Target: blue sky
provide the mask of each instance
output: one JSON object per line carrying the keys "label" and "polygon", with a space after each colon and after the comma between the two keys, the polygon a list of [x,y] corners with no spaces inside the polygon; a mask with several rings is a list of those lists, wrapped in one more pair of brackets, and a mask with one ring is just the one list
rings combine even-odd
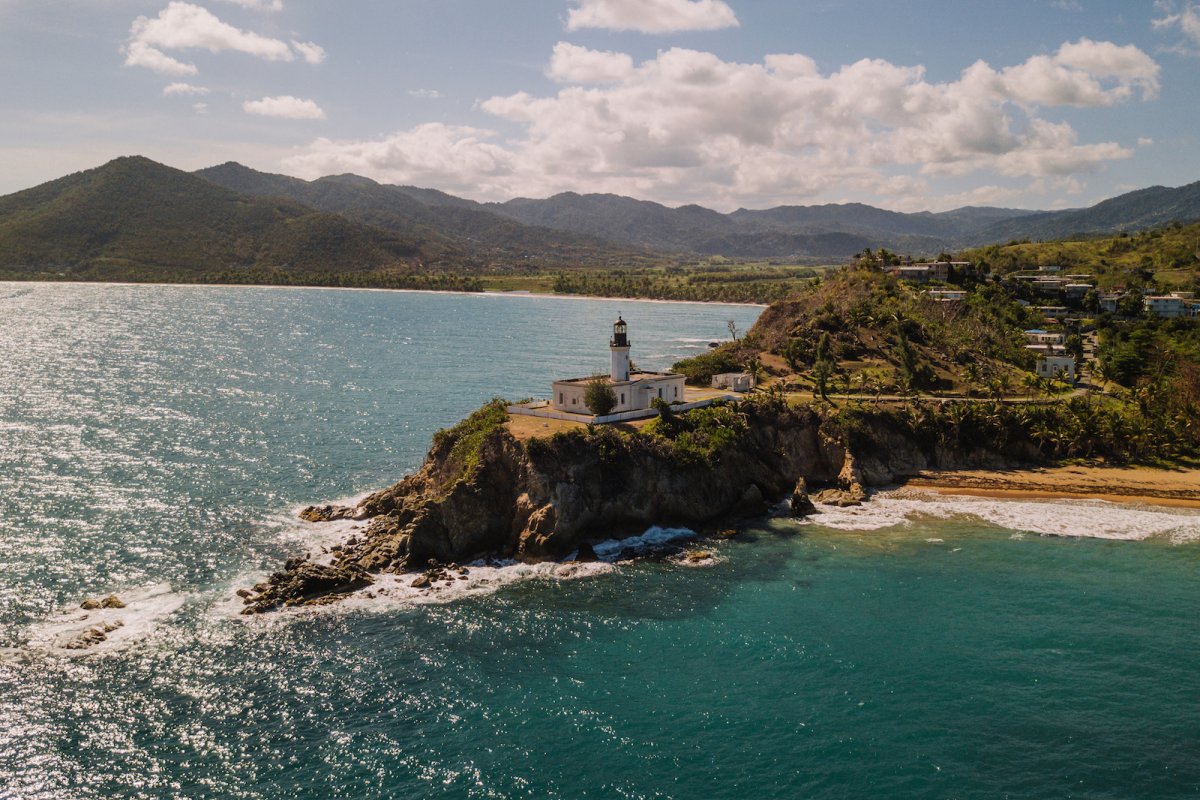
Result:
{"label": "blue sky", "polygon": [[1200,179],[1200,0],[945,2],[902,0],[314,0],[0,0],[0,64],[8,78],[0,87],[0,193],[14,191],[127,154],[140,154],[189,170],[233,159],[259,169],[310,178],[346,171],[492,201],[571,190],[621,193],[674,205],[693,202],[719,209],[855,201],[901,210],[946,209],[968,204],[1044,208],[1079,206],[1150,184],[1178,185]]}

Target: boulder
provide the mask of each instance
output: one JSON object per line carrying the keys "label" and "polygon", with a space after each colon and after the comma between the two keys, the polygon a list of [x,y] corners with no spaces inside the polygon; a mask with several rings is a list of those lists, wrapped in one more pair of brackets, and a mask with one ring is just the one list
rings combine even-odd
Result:
{"label": "boulder", "polygon": [[817,510],[809,495],[806,479],[804,477],[800,477],[797,482],[792,494],[789,505],[791,515],[794,517],[804,517],[817,512]]}
{"label": "boulder", "polygon": [[311,522],[326,522],[338,520],[355,518],[355,509],[344,506],[327,505],[318,506],[309,506],[300,512],[300,519]]}
{"label": "boulder", "polygon": [[101,601],[101,607],[108,609],[118,609],[125,608],[126,604],[119,599],[115,594],[111,594]]}

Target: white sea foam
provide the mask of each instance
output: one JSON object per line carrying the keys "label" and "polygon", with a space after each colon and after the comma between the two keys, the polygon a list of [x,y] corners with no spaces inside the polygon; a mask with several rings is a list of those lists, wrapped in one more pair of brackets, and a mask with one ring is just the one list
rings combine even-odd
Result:
{"label": "white sea foam", "polygon": [[[126,607],[89,610],[80,608],[68,609],[33,626],[26,647],[27,651],[66,656],[104,655],[122,651],[151,637],[165,621],[181,609],[189,599],[189,595],[174,591],[169,584],[160,584],[116,593]],[[92,629],[106,630],[104,640],[88,647],[74,648],[68,646]]]}
{"label": "white sea foam", "polygon": [[1099,538],[1136,541],[1157,537],[1180,543],[1200,540],[1200,512],[1194,510],[1145,505],[1122,504],[1092,499],[1016,500],[942,494],[909,489],[877,492],[863,506],[842,509],[820,505],[820,512],[805,523],[843,530],[875,530],[910,525],[924,517],[938,519],[971,518],[1016,531],[1046,535]]}
{"label": "white sea foam", "polygon": [[[272,620],[290,619],[314,613],[335,613],[349,611],[388,611],[425,605],[452,603],[466,598],[491,594],[507,586],[530,581],[564,581],[585,579],[613,573],[618,567],[616,562],[624,555],[647,553],[671,544],[693,538],[697,535],[690,529],[652,527],[641,535],[619,540],[608,540],[593,547],[599,561],[577,562],[572,560],[526,564],[513,561],[477,562],[464,565],[468,571],[462,576],[448,574],[454,580],[437,582],[429,587],[413,587],[420,573],[374,575],[374,584],[330,605],[286,609],[280,614],[255,615],[241,618],[253,624],[269,624]],[[239,616],[243,604],[233,593],[238,586],[250,586],[262,579],[261,574],[242,575],[229,590],[225,599],[214,605],[213,610],[220,616]],[[716,558],[685,565],[690,566],[709,566],[716,562]]]}
{"label": "white sea foam", "polygon": [[693,538],[698,534],[688,528],[664,528],[655,526],[638,536],[621,539],[613,539],[602,542],[592,547],[597,557],[603,561],[615,561],[624,553],[640,554],[652,551],[673,543]]}

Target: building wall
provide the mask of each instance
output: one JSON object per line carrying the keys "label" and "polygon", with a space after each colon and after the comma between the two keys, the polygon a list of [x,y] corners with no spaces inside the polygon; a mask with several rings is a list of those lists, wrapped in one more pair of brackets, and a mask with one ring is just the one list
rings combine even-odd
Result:
{"label": "building wall", "polygon": [[[660,376],[637,379],[626,382],[615,382],[610,385],[617,398],[617,404],[611,413],[619,413],[650,408],[654,399],[660,397],[668,403],[685,401],[685,375],[666,374]],[[558,411],[582,414],[591,414],[585,402],[588,381],[559,381],[552,385],[551,407]]]}
{"label": "building wall", "polygon": [[1061,370],[1065,372],[1068,379],[1073,381],[1076,377],[1075,368],[1075,361],[1073,357],[1050,356],[1049,357],[1039,358],[1037,364],[1037,376],[1044,378],[1052,378]]}

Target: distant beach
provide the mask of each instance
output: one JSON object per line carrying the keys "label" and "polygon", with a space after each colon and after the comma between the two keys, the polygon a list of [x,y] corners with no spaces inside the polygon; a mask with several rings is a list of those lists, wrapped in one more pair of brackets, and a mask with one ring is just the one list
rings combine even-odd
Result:
{"label": "distant beach", "polygon": [[1147,467],[1087,466],[1063,466],[1023,470],[926,472],[907,481],[905,485],[931,489],[944,494],[972,495],[1002,499],[1052,499],[1056,498],[1097,499],[1123,503],[1142,503],[1166,506],[1200,508],[1200,469],[1162,469]]}

